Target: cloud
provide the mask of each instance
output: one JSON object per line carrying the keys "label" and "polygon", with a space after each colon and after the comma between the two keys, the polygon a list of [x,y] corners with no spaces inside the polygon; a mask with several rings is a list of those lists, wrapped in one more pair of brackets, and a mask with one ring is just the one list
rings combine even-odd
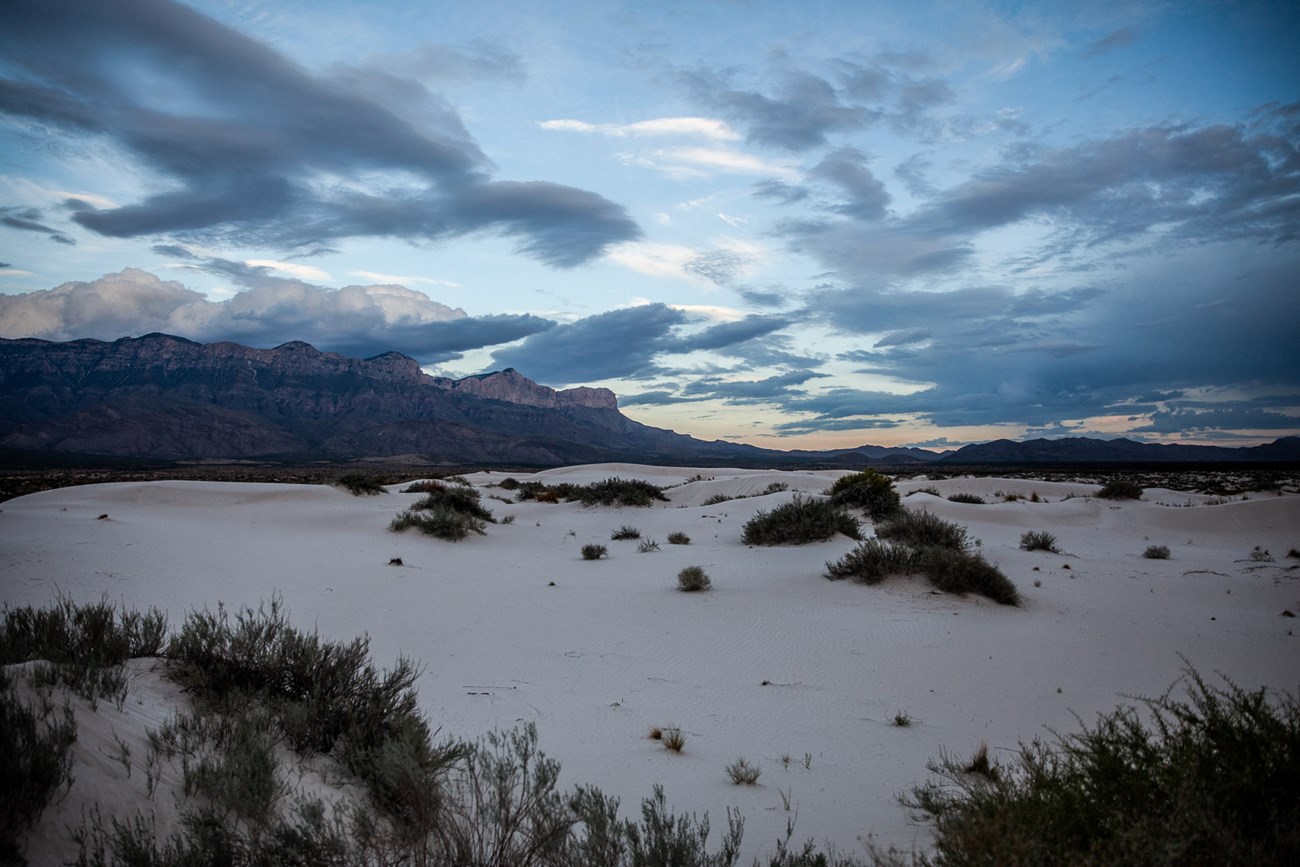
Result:
{"label": "cloud", "polygon": [[[293,248],[351,236],[386,236],[428,241],[484,231],[516,238],[520,252],[557,267],[570,267],[598,256],[610,244],[640,236],[639,228],[622,207],[594,193],[547,182],[491,181],[491,165],[449,103],[419,81],[374,68],[339,67],[313,74],[271,48],[171,0],[132,0],[90,5],[64,0],[15,0],[6,7],[7,26],[0,31],[8,79],[0,79],[0,112],[41,121],[74,134],[108,141],[153,173],[154,192],[121,207],[95,207],[83,199],[72,219],[90,231],[115,238],[153,235]],[[442,53],[443,67],[465,66],[468,56]]]}
{"label": "cloud", "polygon": [[0,224],[11,228],[48,234],[49,239],[64,244],[75,245],[75,240],[63,233],[41,222],[43,217],[40,211],[34,208],[24,208],[6,207],[0,209]]}
{"label": "cloud", "polygon": [[368,59],[368,67],[382,70],[396,77],[436,82],[485,81],[500,80],[522,85],[527,75],[522,59],[512,52],[487,42],[478,42],[466,49],[440,44],[426,44],[406,53],[381,53]]}
{"label": "cloud", "polygon": [[737,380],[718,377],[706,377],[695,380],[682,389],[683,396],[696,399],[716,399],[732,405],[747,405],[783,402],[793,394],[792,389],[813,379],[827,376],[827,374],[804,370],[796,370],[757,380]]}
{"label": "cloud", "polygon": [[809,176],[814,179],[825,181],[835,186],[848,197],[848,201],[833,207],[835,211],[855,219],[871,221],[885,217],[890,197],[884,186],[871,172],[867,166],[868,159],[860,151],[850,148],[842,148],[831,152],[809,171]]}
{"label": "cloud", "polygon": [[659,354],[673,350],[679,345],[673,330],[688,321],[687,314],[663,304],[657,303],[601,313],[530,336],[518,345],[494,351],[493,364],[499,367],[513,367],[534,380],[556,386],[620,378],[643,378],[657,371],[655,360]]}
{"label": "cloud", "polygon": [[1130,28],[1125,27],[1114,30],[1106,36],[1092,43],[1083,51],[1082,56],[1088,58],[1104,55],[1116,49],[1127,47],[1132,44],[1135,38],[1135,32]]}
{"label": "cloud", "polygon": [[789,179],[796,179],[800,176],[796,169],[789,166],[767,161],[756,156],[725,147],[679,147],[654,149],[642,152],[623,152],[618,156],[626,163],[656,170],[673,178],[686,180],[710,177],[718,173],[772,176]]}
{"label": "cloud", "polygon": [[398,350],[424,363],[448,360],[467,350],[511,342],[550,329],[555,323],[532,315],[469,317],[460,308],[451,308],[405,287],[396,285],[346,286],[335,290],[272,274],[271,269],[227,260],[211,259],[189,266],[227,275],[245,288],[226,301],[214,302],[176,281],[165,281],[148,272],[132,268],[91,281],[67,283],[50,290],[0,297],[0,336],[66,340],[90,337],[108,340],[160,330],[203,342],[232,341],[260,347],[274,346],[290,340],[303,340],[323,350],[364,357]]}
{"label": "cloud", "polygon": [[[1183,434],[1216,430],[1279,430],[1292,431],[1300,429],[1300,415],[1266,411],[1257,407],[1236,406],[1229,408],[1205,410],[1194,410],[1177,408],[1150,413],[1148,424],[1130,428],[1133,433]],[[1291,399],[1300,405],[1300,400],[1293,394]]]}
{"label": "cloud", "polygon": [[618,138],[629,138],[671,136],[697,136],[720,141],[736,141],[742,137],[722,120],[700,117],[673,117],[654,119],[627,124],[614,124],[608,123],[596,124],[570,119],[558,119],[539,122],[538,126],[545,130],[598,134]]}
{"label": "cloud", "polygon": [[875,115],[863,106],[845,103],[836,87],[823,78],[803,71],[787,70],[778,73],[773,95],[733,87],[727,75],[710,70],[698,69],[677,73],[677,79],[694,97],[729,116],[748,130],[747,140],[754,144],[774,146],[797,152],[824,146],[832,133],[861,130],[873,121]]}

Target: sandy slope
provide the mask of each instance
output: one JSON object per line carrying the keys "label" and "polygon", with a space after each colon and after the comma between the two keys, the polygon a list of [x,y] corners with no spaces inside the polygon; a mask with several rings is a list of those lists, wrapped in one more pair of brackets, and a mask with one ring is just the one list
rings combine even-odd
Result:
{"label": "sandy slope", "polygon": [[[847,538],[796,548],[750,549],[740,543],[741,527],[754,512],[827,487],[838,474],[682,469],[607,464],[546,471],[536,479],[582,483],[618,475],[671,486],[670,501],[645,510],[498,502],[500,474],[473,475],[494,514],[516,519],[457,545],[385,529],[413,494],[358,498],[324,486],[168,482],[111,484],[50,491],[6,502],[0,515],[0,597],[6,604],[45,604],[57,593],[167,609],[175,627],[192,607],[253,605],[279,592],[295,623],[343,640],[365,632],[381,665],[403,653],[425,664],[419,690],[428,717],[445,732],[471,738],[491,728],[536,721],[543,750],[563,763],[563,784],[595,783],[633,808],[661,782],[673,809],[711,813],[717,828],[728,805],[744,812],[749,850],[768,850],[797,810],[796,834],[854,851],[861,836],[903,847],[925,844],[927,831],[910,823],[894,796],[925,775],[925,761],[943,749],[966,754],[985,741],[996,751],[1111,708],[1126,694],[1159,694],[1179,676],[1183,657],[1203,672],[1222,672],[1244,687],[1298,688],[1300,655],[1287,609],[1300,613],[1300,568],[1284,552],[1300,545],[1300,496],[1268,496],[1220,505],[1180,492],[1149,490],[1143,502],[1115,503],[1086,497],[1093,485],[955,478],[933,483],[943,492],[1039,494],[1046,501],[965,505],[917,492],[904,502],[964,524],[1025,595],[1022,608],[933,593],[921,579],[894,578],[875,588],[825,580],[822,565],[854,547]],[[83,707],[77,785],[36,831],[33,863],[55,863],[84,802],[106,798],[116,809],[174,811],[166,792],[147,800],[139,767],[127,781],[112,738],[137,739],[142,762],[144,732],[164,717],[175,690],[137,661],[137,689],[122,711],[102,704],[96,722]],[[674,576],[685,565],[703,565],[716,589],[703,595],[677,592]],[[1018,551],[1020,533],[1045,528],[1058,536],[1063,555]],[[652,725],[680,725],[687,737],[684,754],[671,754],[646,736]],[[735,787],[723,767],[740,755],[764,769],[759,786]],[[636,542],[610,542],[610,532],[627,523],[661,544],[661,551],[637,554]],[[775,481],[790,485],[787,492],[702,506],[713,495],[749,496]],[[607,560],[583,562],[578,549],[591,541],[609,546]],[[1140,554],[1150,543],[1170,546],[1171,561],[1145,560]],[[1256,544],[1274,552],[1274,564],[1248,559]],[[666,544],[673,530],[691,535],[689,547]],[[909,729],[890,725],[899,710],[916,719]],[[922,479],[899,484],[903,493],[932,483]]]}

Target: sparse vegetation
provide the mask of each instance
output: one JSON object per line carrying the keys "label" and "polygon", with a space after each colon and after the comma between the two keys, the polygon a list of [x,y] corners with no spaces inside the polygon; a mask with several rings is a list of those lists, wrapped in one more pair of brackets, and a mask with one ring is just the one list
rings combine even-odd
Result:
{"label": "sparse vegetation", "polygon": [[894,727],[910,727],[913,723],[912,717],[904,711],[897,711],[891,722]]}
{"label": "sparse vegetation", "polygon": [[958,492],[948,496],[947,499],[952,502],[980,505],[986,505],[985,498],[975,494]]}
{"label": "sparse vegetation", "polygon": [[1270,552],[1260,546],[1255,546],[1249,555],[1251,562],[1270,563],[1275,561]]}
{"label": "sparse vegetation", "polygon": [[1136,481],[1123,477],[1115,477],[1106,482],[1097,493],[1097,497],[1107,499],[1131,499],[1136,500],[1141,499],[1143,489]]}
{"label": "sparse vegetation", "polygon": [[911,496],[917,494],[926,494],[937,497],[942,497],[941,493],[935,486],[927,486],[913,490],[906,495]]}
{"label": "sparse vegetation", "polygon": [[334,486],[342,488],[357,496],[382,494],[386,492],[381,480],[377,478],[358,473],[348,473],[339,477],[333,482]]}
{"label": "sparse vegetation", "polygon": [[639,529],[626,525],[612,532],[610,538],[615,541],[639,539],[641,535]]}
{"label": "sparse vegetation", "polygon": [[833,483],[829,491],[830,501],[837,506],[863,509],[872,521],[879,521],[896,513],[902,508],[899,496],[894,487],[892,479],[874,470],[866,470],[861,472],[842,476]]}
{"label": "sparse vegetation", "polygon": [[678,531],[667,534],[667,543],[674,545],[686,545],[690,544],[691,539],[686,533]]}
{"label": "sparse vegetation", "polygon": [[666,749],[677,753],[681,753],[684,747],[685,737],[682,731],[679,727],[668,727],[663,730],[660,741]]}
{"label": "sparse vegetation", "polygon": [[654,501],[668,501],[661,488],[643,480],[635,479],[624,479],[613,477],[584,486],[574,491],[566,499],[578,499],[586,506],[624,506],[647,507],[652,505]]}
{"label": "sparse vegetation", "polygon": [[1155,559],[1166,560],[1171,558],[1171,552],[1168,546],[1162,545],[1151,545],[1146,548],[1142,555],[1145,559]]}
{"label": "sparse vegetation", "polygon": [[1060,553],[1055,535],[1046,531],[1027,531],[1021,535],[1019,548],[1026,551],[1045,551],[1053,553]]}
{"label": "sparse vegetation", "polygon": [[805,498],[797,494],[791,501],[768,511],[759,511],[743,527],[742,541],[748,545],[793,545],[827,540],[839,532],[856,540],[862,537],[858,521],[838,506],[827,500]]}
{"label": "sparse vegetation", "polygon": [[598,560],[605,556],[608,552],[606,546],[599,544],[584,544],[581,549],[581,555],[584,560]]}
{"label": "sparse vegetation", "polygon": [[7,863],[23,863],[20,857],[20,836],[35,823],[58,790],[72,781],[70,751],[76,739],[76,726],[70,707],[65,704],[57,716],[51,704],[37,710],[19,699],[2,667],[0,667],[0,778],[4,781],[0,788],[0,861]]}
{"label": "sparse vegetation", "polygon": [[443,508],[462,513],[485,522],[495,523],[492,512],[482,505],[479,491],[471,487],[461,486],[448,486],[439,484],[430,488],[425,497],[417,501],[410,507],[412,511],[431,510]]}
{"label": "sparse vegetation", "polygon": [[637,549],[638,553],[648,553],[660,550],[658,542],[652,539],[645,539],[640,542]]}
{"label": "sparse vegetation", "polygon": [[413,526],[425,534],[449,541],[460,541],[472,534],[485,535],[486,523],[472,515],[446,507],[436,507],[423,511],[405,510],[397,515],[390,524],[389,529],[395,532],[400,532]]}
{"label": "sparse vegetation", "polygon": [[677,576],[678,586],[680,590],[687,592],[707,591],[711,589],[711,580],[701,566],[689,566],[682,569]]}
{"label": "sparse vegetation", "polygon": [[1209,685],[1194,670],[1187,671],[1188,698],[1140,699],[1141,708],[1120,707],[1078,733],[1025,745],[1005,764],[978,757],[965,763],[945,755],[929,766],[939,779],[915,788],[903,802],[935,825],[935,853],[930,863],[941,865],[1002,864],[1234,864],[1285,865],[1300,859],[1300,799],[1295,798],[1294,780],[1300,777],[1300,704],[1295,695],[1243,690],[1228,680],[1222,688]]}
{"label": "sparse vegetation", "polygon": [[738,757],[735,761],[725,767],[726,772],[733,784],[755,785],[761,775],[761,768],[750,764],[742,757]]}
{"label": "sparse vegetation", "polygon": [[890,575],[904,575],[917,571],[918,557],[914,549],[906,545],[886,542],[874,538],[866,540],[839,560],[826,563],[826,576],[832,580],[850,579],[869,585],[877,584]]}
{"label": "sparse vegetation", "polygon": [[703,501],[702,506],[708,506],[717,505],[737,499],[734,497],[721,494],[716,494]]}
{"label": "sparse vegetation", "polygon": [[969,543],[966,529],[923,510],[914,511],[903,509],[876,527],[877,538],[897,541],[915,548],[943,547],[958,550],[966,548]]}

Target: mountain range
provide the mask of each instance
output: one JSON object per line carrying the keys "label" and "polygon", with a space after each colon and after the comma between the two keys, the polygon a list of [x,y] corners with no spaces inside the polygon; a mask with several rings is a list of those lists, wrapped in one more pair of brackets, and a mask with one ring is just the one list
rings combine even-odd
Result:
{"label": "mountain range", "polygon": [[16,452],[180,460],[344,460],[379,457],[437,464],[555,465],[609,461],[673,464],[828,465],[1145,462],[1300,461],[1300,438],[1290,437],[1253,449],[1154,445],[1125,440],[1070,439],[990,442],[940,454],[922,449],[870,446],[828,451],[780,451],[724,441],[706,441],[635,422],[620,413],[614,393],[604,388],[551,389],[512,369],[458,379],[426,375],[415,360],[394,352],[362,360],[325,352],[297,341],[266,350],[230,343],[203,344],[162,333],[108,342],[88,339],[60,343],[34,339],[0,339],[0,446]]}

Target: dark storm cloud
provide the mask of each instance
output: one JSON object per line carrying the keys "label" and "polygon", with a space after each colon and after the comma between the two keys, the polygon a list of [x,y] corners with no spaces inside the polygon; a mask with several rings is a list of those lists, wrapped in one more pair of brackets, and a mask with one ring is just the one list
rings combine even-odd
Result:
{"label": "dark storm cloud", "polygon": [[75,245],[75,240],[63,233],[41,222],[43,215],[39,210],[32,208],[23,208],[7,207],[0,210],[0,224],[12,228],[27,231],[46,233],[50,240],[69,245]]}
{"label": "dark storm cloud", "polygon": [[552,321],[530,315],[470,316],[402,286],[346,286],[336,290],[275,275],[267,269],[221,259],[192,259],[189,267],[226,275],[245,288],[226,301],[214,302],[174,281],[164,281],[147,272],[131,268],[93,281],[68,283],[49,290],[0,297],[0,336],[67,340],[90,337],[109,340],[160,331],[204,342],[230,341],[268,348],[290,340],[301,340],[322,349],[363,358],[395,350],[427,364],[452,359],[464,351],[503,344],[553,328]]}
{"label": "dark storm cloud", "polygon": [[680,342],[678,351],[688,352],[698,350],[718,350],[761,337],[765,337],[791,324],[789,319],[782,317],[765,316],[754,314],[737,321],[721,323],[710,327],[700,333],[684,339]]}
{"label": "dark storm cloud", "polygon": [[802,151],[825,145],[830,134],[863,128],[873,121],[873,113],[864,107],[845,103],[836,87],[825,79],[804,71],[788,70],[780,72],[772,95],[733,87],[727,74],[702,69],[677,73],[677,78],[697,99],[711,106],[746,128],[748,141],[756,144],[776,146],[793,151]]}
{"label": "dark storm cloud", "polygon": [[[171,0],[128,0],[89,4],[64,0],[12,0],[1,29],[0,111],[107,138],[165,179],[166,190],[120,208],[78,210],[72,218],[90,230],[109,236],[172,235],[295,247],[361,234],[428,240],[481,231],[515,236],[521,251],[556,266],[570,266],[597,256],[608,244],[639,237],[639,229],[621,207],[593,193],[553,184],[489,181],[491,165],[448,102],[416,80],[373,69],[336,68],[327,75],[312,74],[270,48]],[[384,188],[362,177],[388,172],[395,176]],[[480,60],[509,67],[507,55]]]}
{"label": "dark storm cloud", "polygon": [[775,308],[784,306],[787,298],[780,291],[764,291],[745,286],[735,287],[738,294],[746,301],[754,306]]}
{"label": "dark storm cloud", "polygon": [[[1133,428],[1132,432],[1141,433],[1150,432],[1164,434],[1179,433],[1183,434],[1209,430],[1300,430],[1300,416],[1240,407],[1228,409],[1192,410],[1181,409],[1163,410],[1152,413],[1149,424]],[[1300,404],[1300,397],[1290,395],[1291,405]]]}
{"label": "dark storm cloud", "polygon": [[513,367],[532,379],[557,387],[569,384],[615,378],[638,378],[657,372],[655,357],[664,352],[678,351],[679,342],[672,332],[678,326],[687,322],[687,314],[659,303],[596,314],[569,324],[563,324],[527,338],[521,344],[494,352],[492,358],[496,367]]}
{"label": "dark storm cloud", "polygon": [[705,398],[689,398],[683,397],[674,392],[663,390],[654,390],[640,393],[619,396],[618,401],[620,407],[639,405],[646,406],[655,406],[674,405],[686,403],[697,402]]}

